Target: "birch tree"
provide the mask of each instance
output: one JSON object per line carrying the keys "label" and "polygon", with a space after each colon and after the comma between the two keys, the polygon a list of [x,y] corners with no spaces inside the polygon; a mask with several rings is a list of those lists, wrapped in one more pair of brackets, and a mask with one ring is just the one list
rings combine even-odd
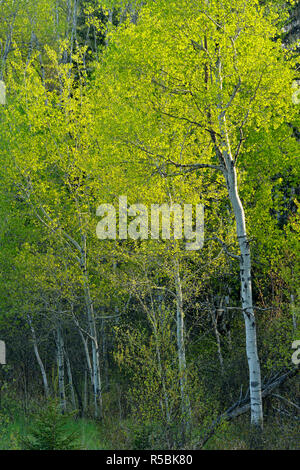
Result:
{"label": "birch tree", "polygon": [[[72,266],[77,274],[77,281],[81,287],[85,304],[87,330],[92,352],[91,357],[94,397],[95,418],[100,418],[102,414],[102,392],[99,351],[99,343],[94,295],[92,291],[88,261],[89,245],[91,233],[96,240],[91,219],[95,219],[94,206],[96,187],[100,182],[88,177],[90,169],[83,170],[82,162],[88,162],[89,158],[84,158],[80,164],[75,154],[82,160],[83,152],[90,148],[92,133],[91,120],[92,114],[87,109],[83,111],[84,104],[83,89],[84,77],[81,75],[81,83],[75,84],[71,64],[59,63],[59,57],[54,50],[48,49],[48,57],[58,75],[57,89],[48,91],[44,81],[39,78],[32,66],[35,57],[34,53],[27,65],[27,75],[19,91],[28,95],[24,102],[20,96],[21,106],[27,107],[25,121],[30,122],[31,129],[44,128],[37,140],[33,137],[37,151],[29,152],[31,162],[25,160],[21,161],[18,151],[7,164],[7,175],[8,179],[17,171],[19,178],[15,180],[19,196],[25,203],[32,217],[36,219],[50,236],[63,255],[59,262],[60,265],[66,264],[69,274]],[[45,150],[45,129],[48,136],[46,153],[50,152],[54,160],[44,159],[41,165],[38,161]],[[36,175],[41,171],[50,176],[47,182],[40,176]],[[21,71],[24,65],[16,59],[15,66]],[[51,176],[45,168],[50,164],[54,170]],[[82,66],[81,58],[73,53],[73,62],[79,60]],[[15,91],[19,88],[13,80],[9,82]],[[65,120],[65,125],[61,126],[57,113]],[[95,150],[94,157],[94,172],[98,164]],[[21,138],[19,149],[28,144]],[[64,203],[56,204],[61,196],[66,199]],[[45,184],[44,188],[37,182],[43,180]],[[36,92],[39,98],[36,102],[33,96]],[[84,125],[80,115],[88,120]],[[64,46],[59,53],[64,57]],[[17,117],[15,122],[17,126],[20,122]],[[65,154],[70,156],[69,164]],[[63,352],[63,345],[57,349]],[[47,85],[51,78],[46,77]],[[12,102],[10,112],[14,109]],[[86,190],[82,187],[87,184]],[[28,169],[29,173],[25,176]]]}
{"label": "birch tree", "polygon": [[[251,242],[246,223],[245,209],[241,195],[243,176],[253,164],[271,173],[273,165],[281,166],[294,157],[289,152],[288,148],[293,138],[289,129],[285,124],[286,116],[294,113],[291,98],[292,70],[279,41],[275,41],[277,13],[255,2],[236,2],[194,2],[161,1],[145,8],[136,27],[131,26],[123,33],[116,34],[115,47],[107,56],[111,62],[120,64],[119,73],[110,77],[110,90],[118,89],[118,97],[109,92],[112,123],[116,122],[114,104],[118,107],[118,117],[128,124],[122,127],[123,137],[119,133],[119,128],[112,125],[116,140],[124,141],[124,131],[128,133],[126,141],[131,143],[135,158],[148,160],[154,170],[163,175],[182,174],[216,171],[225,184],[236,229],[237,248],[231,253],[221,239],[227,254],[240,263],[240,281],[241,311],[244,318],[251,402],[251,424],[260,429],[263,423],[260,364],[258,354],[255,312],[253,301],[251,274]],[[123,49],[122,53],[118,48],[120,43]],[[123,52],[130,49],[130,55]]]}

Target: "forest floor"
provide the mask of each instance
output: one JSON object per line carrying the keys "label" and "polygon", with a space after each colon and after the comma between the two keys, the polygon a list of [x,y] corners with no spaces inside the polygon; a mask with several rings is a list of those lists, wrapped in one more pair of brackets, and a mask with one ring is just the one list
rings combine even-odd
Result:
{"label": "forest floor", "polygon": [[[65,430],[67,434],[77,433],[78,437],[78,449],[87,450],[119,450],[130,449],[141,450],[134,437],[133,429],[135,425],[133,421],[128,420],[111,422],[100,424],[91,419],[74,419],[70,418],[68,422]],[[295,450],[299,449],[300,436],[300,427],[298,423],[291,427],[289,423],[272,423],[270,422],[266,424],[263,439],[263,443],[261,449],[268,450]],[[249,450],[249,445],[248,440],[249,436],[244,422],[237,420],[237,422],[228,424],[224,428],[219,430],[208,442],[205,446],[203,450]],[[0,429],[0,450],[19,450],[23,448],[20,442],[28,433],[32,424],[31,420],[22,415],[12,420],[5,426]],[[192,448],[187,445],[187,449]]]}
{"label": "forest floor", "polygon": [[[70,419],[66,428],[67,433],[77,432],[79,435],[79,446],[77,447],[87,450],[102,450],[109,449],[109,443],[102,439],[102,431],[99,425],[93,421],[88,419],[82,419],[74,420]],[[0,442],[0,450],[16,450],[21,448],[19,442],[22,437],[26,435],[30,426],[30,422],[24,417],[18,417],[7,425],[1,433]]]}

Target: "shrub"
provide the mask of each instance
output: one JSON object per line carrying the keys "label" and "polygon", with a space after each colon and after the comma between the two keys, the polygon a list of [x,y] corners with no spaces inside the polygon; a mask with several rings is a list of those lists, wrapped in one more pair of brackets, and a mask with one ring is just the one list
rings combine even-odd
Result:
{"label": "shrub", "polygon": [[47,406],[38,413],[34,419],[33,425],[29,429],[28,435],[21,438],[21,443],[23,450],[74,450],[79,448],[78,439],[80,435],[76,432],[70,432],[67,428],[71,417],[74,413],[69,413],[61,414],[60,408],[57,400],[48,400]]}

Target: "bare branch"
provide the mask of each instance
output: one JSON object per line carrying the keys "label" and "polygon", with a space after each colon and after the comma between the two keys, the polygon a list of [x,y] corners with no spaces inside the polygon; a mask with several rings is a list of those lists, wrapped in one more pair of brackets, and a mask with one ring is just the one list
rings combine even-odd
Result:
{"label": "bare branch", "polygon": [[240,261],[240,256],[232,253],[228,251],[228,246],[222,240],[215,236],[208,239],[207,240],[207,241],[212,240],[217,241],[222,247],[225,253],[229,256],[235,259]]}
{"label": "bare branch", "polygon": [[228,102],[225,106],[222,112],[221,113],[221,117],[224,117],[226,114],[226,112],[231,105],[241,85],[241,80],[239,77],[239,80],[237,84],[235,86],[232,94]]}
{"label": "bare branch", "polygon": [[168,159],[167,162],[173,164],[175,167],[180,168],[185,168],[189,170],[189,171],[193,171],[199,169],[207,168],[214,169],[219,171],[223,171],[222,170],[221,166],[211,164],[207,164],[203,163],[203,164],[198,163],[192,164],[182,164],[175,162],[172,160]]}
{"label": "bare branch", "polygon": [[[220,423],[224,421],[230,421],[235,418],[249,411],[251,406],[250,404],[249,397],[248,397],[242,401],[240,399],[229,408],[215,420],[210,428],[201,442],[196,444],[195,447],[202,448],[213,435],[216,431]],[[299,370],[299,366],[290,370],[285,373],[279,377],[275,376],[274,380],[272,380],[263,388],[262,393],[262,397],[272,395],[273,390],[277,388],[288,380],[292,378],[298,374]]]}
{"label": "bare branch", "polygon": [[273,396],[280,399],[284,401],[290,405],[294,407],[298,410],[300,411],[300,407],[294,403],[284,397],[283,397],[280,395],[276,394],[272,394],[272,396]]}

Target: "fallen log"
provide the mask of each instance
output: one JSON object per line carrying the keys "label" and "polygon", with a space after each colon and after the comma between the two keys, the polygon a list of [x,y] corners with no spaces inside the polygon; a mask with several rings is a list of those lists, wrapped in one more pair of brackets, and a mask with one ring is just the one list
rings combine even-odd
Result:
{"label": "fallen log", "polygon": [[[250,410],[250,399],[248,395],[242,400],[240,399],[229,408],[223,413],[214,421],[202,440],[201,442],[196,444],[195,448],[201,449],[215,433],[218,427],[222,422],[226,421],[230,421],[247,412]],[[288,380],[296,376],[299,371],[299,365],[294,368],[287,371],[278,377],[278,373],[264,385],[262,391],[262,397],[264,398],[269,395],[277,388]]]}

